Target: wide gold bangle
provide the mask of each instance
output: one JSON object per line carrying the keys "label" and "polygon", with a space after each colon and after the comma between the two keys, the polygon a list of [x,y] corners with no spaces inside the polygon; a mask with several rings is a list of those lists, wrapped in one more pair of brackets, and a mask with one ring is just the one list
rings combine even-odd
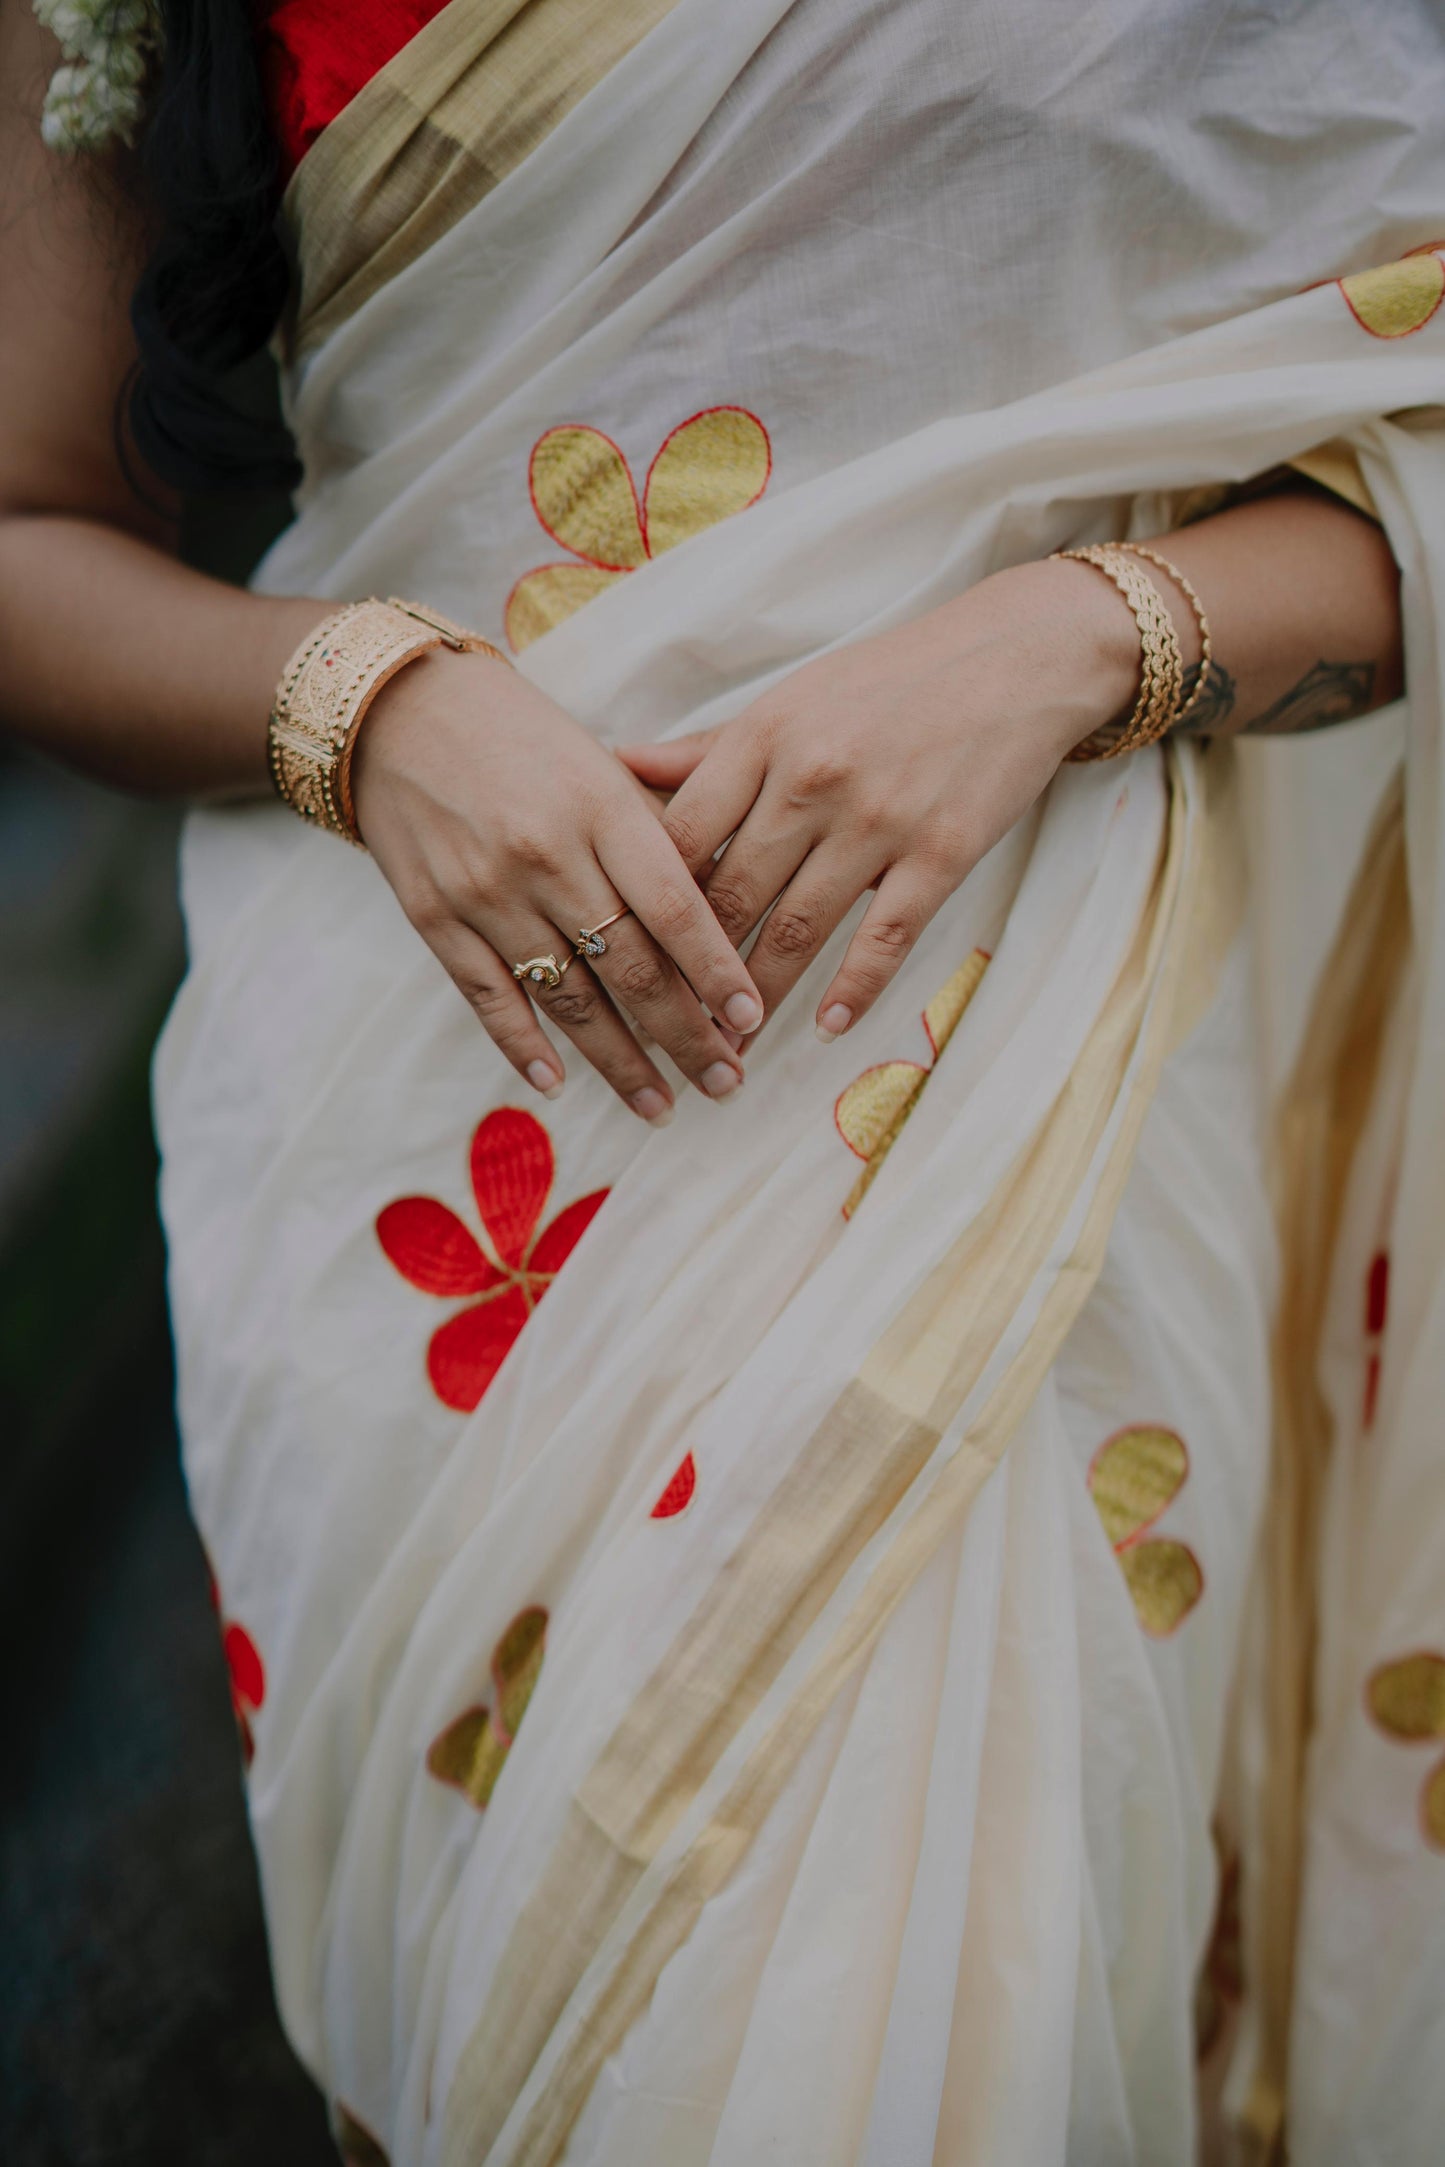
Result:
{"label": "wide gold bangle", "polygon": [[384,601],[374,597],[344,606],[320,622],[290,657],[278,685],[268,727],[268,763],[277,794],[305,820],[362,847],[349,787],[352,758],[361,722],[380,688],[405,665],[442,644],[455,651],[481,651],[506,659],[493,644],[423,605],[391,597]]}
{"label": "wide gold bangle", "polygon": [[1155,584],[1122,545],[1106,544],[1054,552],[1055,556],[1093,565],[1117,587],[1135,618],[1141,645],[1140,687],[1134,709],[1123,726],[1111,723],[1091,732],[1066,757],[1075,762],[1115,758],[1153,743],[1164,735],[1180,714],[1183,674],[1182,650],[1167,605]]}

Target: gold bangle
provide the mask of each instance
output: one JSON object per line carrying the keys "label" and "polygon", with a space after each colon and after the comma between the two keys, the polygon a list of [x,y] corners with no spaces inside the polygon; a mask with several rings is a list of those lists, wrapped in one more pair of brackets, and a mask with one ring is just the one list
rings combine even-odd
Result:
{"label": "gold bangle", "polygon": [[1088,734],[1066,757],[1074,762],[1114,758],[1154,743],[1165,734],[1179,713],[1183,674],[1182,650],[1168,608],[1156,585],[1118,545],[1093,545],[1053,553],[1056,557],[1091,564],[1117,587],[1135,618],[1141,642],[1141,680],[1135,707],[1124,725],[1108,724]]}
{"label": "gold bangle", "polygon": [[1158,552],[1142,544],[1125,542],[1115,546],[1137,557],[1144,558],[1167,573],[1185,596],[1196,618],[1201,644],[1201,652],[1195,686],[1188,699],[1175,715],[1171,727],[1179,727],[1200,703],[1207,685],[1212,665],[1212,641],[1209,623],[1198,593],[1190,581],[1174,563]]}
{"label": "gold bangle", "polygon": [[456,651],[484,651],[506,660],[493,644],[416,603],[372,598],[345,605],[321,621],[288,661],[279,683],[268,726],[268,763],[277,794],[304,819],[363,848],[349,788],[352,757],[362,719],[382,686],[405,665],[442,644]]}

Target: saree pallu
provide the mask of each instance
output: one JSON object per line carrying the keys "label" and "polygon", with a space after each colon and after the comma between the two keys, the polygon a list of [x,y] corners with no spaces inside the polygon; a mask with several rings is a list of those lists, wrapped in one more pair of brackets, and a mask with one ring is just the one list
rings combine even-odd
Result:
{"label": "saree pallu", "polygon": [[[1265,232],[1229,167],[1332,12],[1214,85],[1238,129],[1222,162],[1164,98],[1127,136],[1177,209],[1139,292],[1125,275],[1126,188],[1064,246],[1020,175],[1111,184],[1119,129],[1164,61],[1208,105],[1205,10],[1099,8],[1084,53],[1024,66],[1032,8],[958,27],[943,5],[660,7],[559,90],[516,9],[455,0],[317,141],[292,184],[302,275],[288,396],[307,470],[298,519],[260,575],[278,592],[410,591],[512,640],[523,668],[607,743],[719,721],[813,653],[919,614],[996,568],[1072,541],[1162,526],[1187,498],[1342,438],[1355,449],[1404,571],[1410,692],[1405,789],[1384,810],[1303,1052],[1284,1164],[1294,1205],[1280,1308],[1294,1390],[1285,1473],[1269,1478],[1271,1247],[1250,953],[1270,998],[1300,912],[1290,856],[1313,769],[1251,777],[1246,821],[1267,909],[1248,927],[1234,755],[1185,749],[1064,773],[939,914],[870,1016],[825,1054],[807,1023],[846,927],[760,1038],[736,1107],[685,1100],[666,1134],[649,1135],[576,1060],[562,1102],[530,1106],[367,862],[261,807],[194,816],[183,866],[193,959],[156,1070],[187,1474],[218,1586],[283,2018],[358,2161],[615,2164],[1188,2161],[1196,2153],[1196,2023],[1231,1986],[1222,1940],[1200,1985],[1221,1879],[1211,1823],[1224,1789],[1243,1860],[1247,1969],[1230,2111],[1270,2140],[1291,2066],[1295,2154],[1324,2162],[1342,2110],[1376,2157],[1402,2160],[1434,2109],[1442,1871],[1415,1819],[1388,1810],[1432,1724],[1442,1511],[1427,1506],[1440,1352],[1441,655],[1445,263],[1429,244],[1445,185],[1399,106],[1268,199],[1299,214],[1292,239]],[[503,33],[509,82],[543,84],[495,172],[464,134]],[[397,236],[379,285],[347,271],[347,191]],[[1323,144],[1357,93],[1321,63],[1290,111]],[[1340,1982],[1362,1906],[1389,1926],[1368,2001]],[[1317,1668],[1284,1629],[1313,1592],[1328,1619]],[[1373,88],[1429,38],[1402,9]],[[971,127],[938,135],[944,66]],[[1241,1647],[1240,1716],[1226,1784],[1226,1712]],[[1268,1478],[1268,1589],[1252,1571]]]}

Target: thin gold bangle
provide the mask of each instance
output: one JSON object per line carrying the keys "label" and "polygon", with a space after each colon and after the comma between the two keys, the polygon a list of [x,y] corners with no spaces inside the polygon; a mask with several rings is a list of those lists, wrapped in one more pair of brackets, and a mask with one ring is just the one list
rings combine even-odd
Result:
{"label": "thin gold bangle", "polygon": [[1171,728],[1180,727],[1203,698],[1212,666],[1212,639],[1208,619],[1197,592],[1188,578],[1172,561],[1145,545],[1126,542],[1115,546],[1135,556],[1146,559],[1168,574],[1185,596],[1196,618],[1201,646],[1195,685],[1188,699],[1172,720]]}
{"label": "thin gold bangle", "polygon": [[1066,757],[1072,762],[1112,759],[1154,743],[1167,732],[1179,711],[1183,673],[1182,652],[1168,607],[1153,580],[1116,545],[1104,544],[1054,552],[1055,557],[1091,564],[1115,585],[1135,618],[1141,645],[1141,677],[1135,707],[1124,725],[1107,724],[1088,734]]}

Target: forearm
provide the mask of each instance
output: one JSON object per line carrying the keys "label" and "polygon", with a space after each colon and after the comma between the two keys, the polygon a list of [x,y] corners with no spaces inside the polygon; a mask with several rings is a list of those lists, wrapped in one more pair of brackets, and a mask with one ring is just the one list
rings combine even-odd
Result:
{"label": "forearm", "polygon": [[[1151,542],[1193,582],[1210,621],[1215,656],[1207,684],[1182,729],[1201,734],[1288,734],[1351,719],[1398,697],[1403,682],[1398,573],[1382,528],[1334,498],[1302,485],[1233,508]],[[1196,685],[1200,643],[1193,615],[1167,574],[1157,578],[1175,620],[1187,664],[1186,693]]]}
{"label": "forearm", "polygon": [[137,536],[97,521],[69,515],[19,514],[0,518],[0,726],[67,762],[123,787],[154,793],[204,797],[255,791],[267,787],[266,726],[274,687],[288,656],[329,605],[313,599],[257,597],[197,573]]}

